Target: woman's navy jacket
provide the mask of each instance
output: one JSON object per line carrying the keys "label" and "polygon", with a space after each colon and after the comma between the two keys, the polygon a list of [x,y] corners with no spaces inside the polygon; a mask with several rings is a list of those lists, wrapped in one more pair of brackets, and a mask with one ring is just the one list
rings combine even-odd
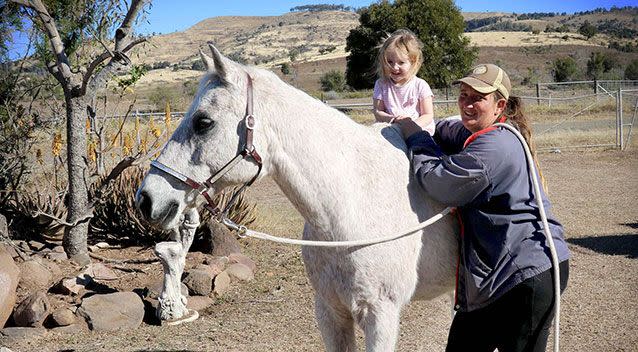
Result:
{"label": "woman's navy jacket", "polygon": [[[410,152],[414,175],[421,186],[430,196],[448,206],[457,206],[462,220],[463,231],[462,235],[456,309],[463,311],[471,311],[487,305],[521,282],[551,268],[550,252],[545,237],[523,147],[517,137],[511,132],[503,128],[493,128],[472,135],[471,143],[464,145],[472,133],[463,126],[460,120],[447,119],[438,122],[434,139],[425,131],[413,135],[406,141]],[[563,236],[563,227],[551,213],[549,201],[542,190],[543,203],[560,262],[569,259],[569,252]]]}

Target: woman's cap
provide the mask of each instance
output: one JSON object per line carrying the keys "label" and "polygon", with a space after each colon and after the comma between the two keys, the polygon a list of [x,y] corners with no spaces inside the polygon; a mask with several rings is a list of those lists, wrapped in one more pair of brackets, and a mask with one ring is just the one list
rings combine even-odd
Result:
{"label": "woman's cap", "polygon": [[456,81],[453,83],[465,83],[477,91],[486,94],[498,91],[502,94],[505,99],[509,99],[509,94],[511,90],[511,84],[507,73],[498,66],[491,64],[482,64],[473,68],[471,72],[467,76]]}

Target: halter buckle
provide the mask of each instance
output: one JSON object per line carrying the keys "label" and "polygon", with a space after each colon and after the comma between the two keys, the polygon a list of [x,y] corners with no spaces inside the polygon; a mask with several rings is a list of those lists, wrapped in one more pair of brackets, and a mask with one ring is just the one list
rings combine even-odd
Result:
{"label": "halter buckle", "polygon": [[256,124],[256,122],[255,118],[252,114],[248,114],[245,116],[244,123],[247,129],[252,130],[253,130]]}

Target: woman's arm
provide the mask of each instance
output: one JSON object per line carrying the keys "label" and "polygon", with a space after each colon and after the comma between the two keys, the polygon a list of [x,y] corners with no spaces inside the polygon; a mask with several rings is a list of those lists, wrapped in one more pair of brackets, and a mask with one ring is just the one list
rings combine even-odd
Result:
{"label": "woman's arm", "polygon": [[420,132],[411,135],[406,141],[410,154],[415,177],[422,188],[434,199],[448,206],[462,206],[472,201],[490,185],[485,166],[482,161],[470,153],[464,151],[453,155],[446,156],[428,133]]}
{"label": "woman's arm", "polygon": [[385,106],[383,102],[383,100],[377,99],[373,99],[373,111],[375,118],[376,122],[382,122],[393,123],[396,118],[395,116],[390,114],[385,111]]}
{"label": "woman's arm", "polygon": [[426,96],[419,99],[419,111],[420,115],[415,121],[423,130],[432,122],[434,115],[433,105],[433,101],[432,96]]}

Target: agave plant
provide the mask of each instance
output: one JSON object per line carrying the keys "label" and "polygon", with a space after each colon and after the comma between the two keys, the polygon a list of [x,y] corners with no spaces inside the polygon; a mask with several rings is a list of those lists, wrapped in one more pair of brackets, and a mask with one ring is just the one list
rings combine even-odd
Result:
{"label": "agave plant", "polygon": [[[111,180],[106,187],[97,187],[103,183],[103,178],[94,183],[90,192],[94,201],[94,216],[90,224],[91,238],[95,240],[116,240],[146,245],[150,245],[167,238],[169,234],[158,230],[150,226],[139,214],[134,203],[134,195],[144,176],[144,170],[138,167],[129,167],[120,174],[115,180]],[[247,225],[255,221],[255,205],[249,203],[241,194],[229,210],[229,218],[235,222]],[[206,211],[201,211],[201,223],[196,232],[196,236],[209,236],[206,224],[212,219],[210,213]],[[233,190],[229,190],[225,192],[220,192],[214,199],[220,208],[225,207]]]}
{"label": "agave plant", "polygon": [[12,220],[11,227],[17,238],[30,239],[41,239],[57,241],[62,239],[64,225],[57,220],[61,219],[65,219],[67,215],[67,209],[65,204],[66,190],[60,191],[54,191],[47,188],[41,189],[37,189],[31,192],[20,192],[12,201],[9,207],[9,216]]}

